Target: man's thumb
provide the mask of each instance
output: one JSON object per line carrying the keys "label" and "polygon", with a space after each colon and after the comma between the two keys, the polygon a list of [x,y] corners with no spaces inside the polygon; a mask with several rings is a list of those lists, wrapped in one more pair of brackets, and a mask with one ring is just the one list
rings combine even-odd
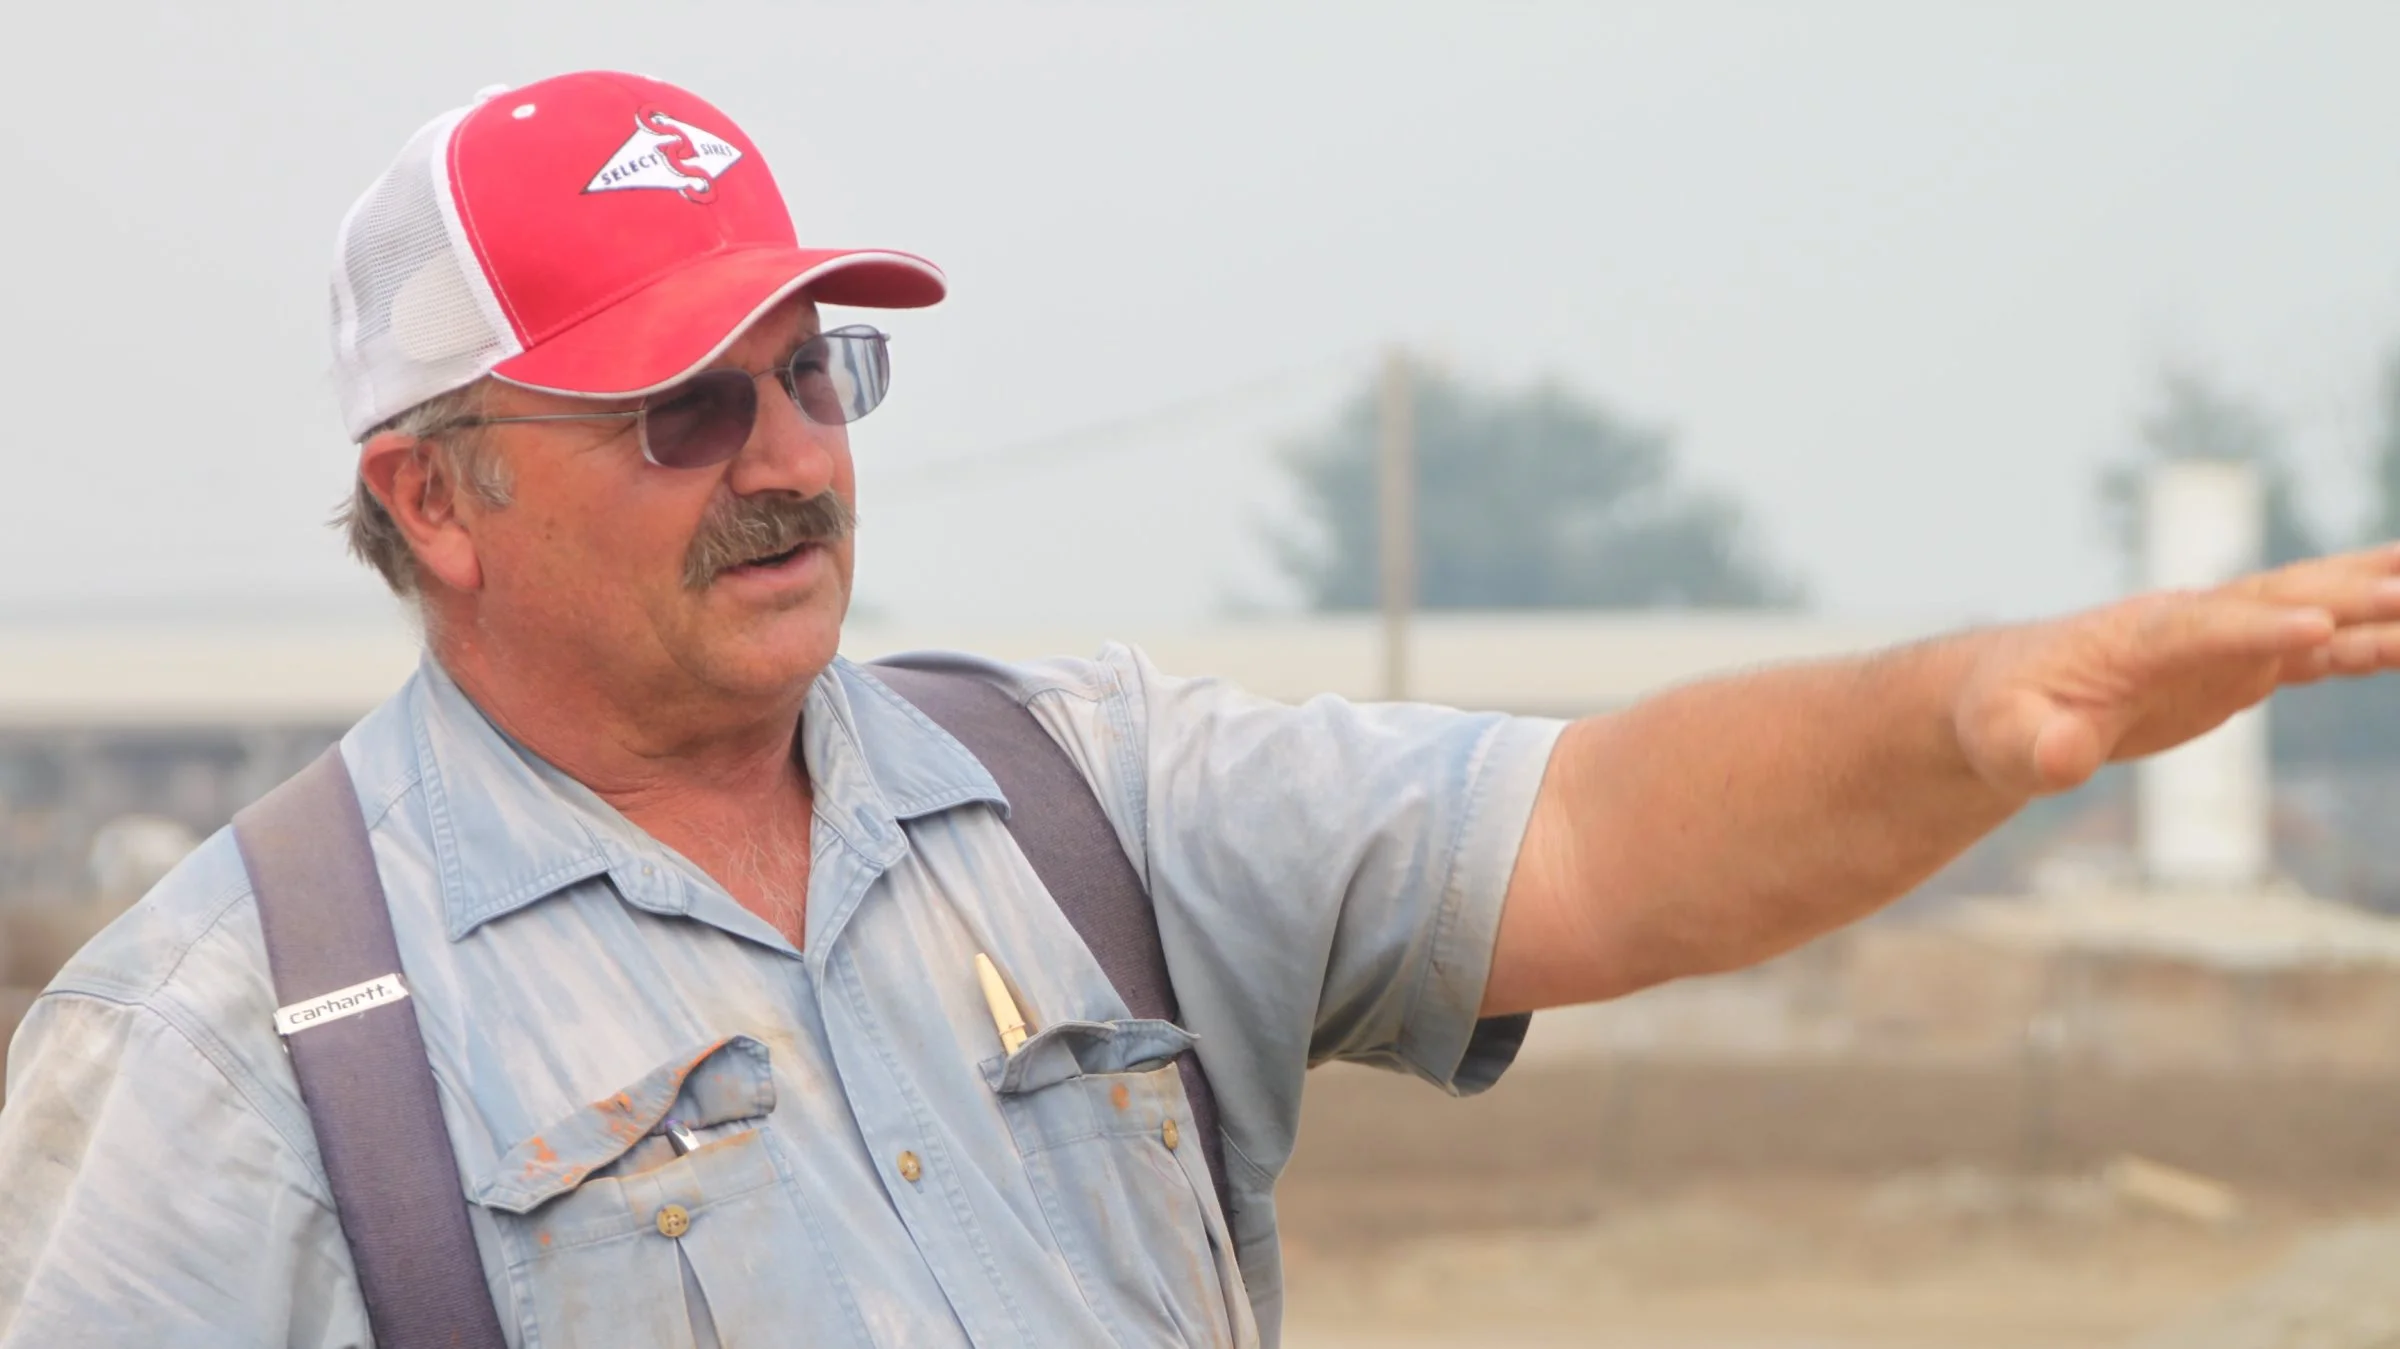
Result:
{"label": "man's thumb", "polygon": [[2036,723],[2029,757],[2035,780],[2033,789],[2042,795],[2067,791],[2085,784],[2106,761],[2109,748],[2091,717],[2050,704]]}

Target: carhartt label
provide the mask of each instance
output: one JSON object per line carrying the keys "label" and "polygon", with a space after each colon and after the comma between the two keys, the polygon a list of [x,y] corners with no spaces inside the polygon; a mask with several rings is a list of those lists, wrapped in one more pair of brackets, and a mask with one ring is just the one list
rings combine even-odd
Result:
{"label": "carhartt label", "polygon": [[399,975],[395,973],[280,1008],[275,1012],[275,1026],[280,1035],[289,1036],[298,1031],[406,999],[409,995]]}

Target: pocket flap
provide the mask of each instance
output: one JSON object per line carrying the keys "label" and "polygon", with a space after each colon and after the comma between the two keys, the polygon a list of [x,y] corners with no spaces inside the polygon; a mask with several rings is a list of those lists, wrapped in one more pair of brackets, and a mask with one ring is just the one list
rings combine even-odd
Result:
{"label": "pocket flap", "polygon": [[1023,1094],[1081,1075],[1140,1071],[1160,1067],[1191,1049],[1197,1037],[1171,1022],[1155,1019],[1127,1019],[1107,1022],[1065,1021],[1044,1028],[1008,1057],[989,1059],[981,1065],[988,1084],[999,1095]]}
{"label": "pocket flap", "polygon": [[748,1035],[735,1035],[700,1045],[667,1061],[624,1089],[585,1106],[525,1139],[497,1162],[491,1177],[470,1196],[479,1205],[522,1214],[572,1189],[651,1135],[661,1132],[668,1117],[692,1129],[767,1115],[776,1101],[768,1047]]}

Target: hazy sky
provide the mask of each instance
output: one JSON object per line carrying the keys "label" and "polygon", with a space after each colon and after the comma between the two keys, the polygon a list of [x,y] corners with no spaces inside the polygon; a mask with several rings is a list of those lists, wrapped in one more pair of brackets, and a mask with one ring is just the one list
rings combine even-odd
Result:
{"label": "hazy sky", "polygon": [[2089,507],[2095,465],[2125,447],[2164,364],[2209,369],[2286,418],[2331,513],[2365,447],[2374,367],[2400,332],[2400,5],[2255,3],[1529,4],[640,4],[483,0],[470,4],[73,4],[11,18],[11,133],[0,141],[0,332],[14,450],[0,505],[0,612],[113,604],[372,605],[373,586],[320,524],[353,469],[327,381],[324,272],[339,215],[417,125],[488,84],[605,64],[688,84],[741,120],[775,166],[807,242],[906,247],[944,265],[955,291],[939,310],[894,316],[896,392],[855,434],[863,496],[861,597],[894,617],[940,623],[1091,619],[1153,626],[1276,594],[1255,531],[1279,507],[1272,444],[1322,412],[1389,339],[1503,381],[1554,374],[1631,415],[1673,427],[1692,475],[1736,490],[1830,612],[1962,616],[2018,613],[2100,599],[2117,580]]}

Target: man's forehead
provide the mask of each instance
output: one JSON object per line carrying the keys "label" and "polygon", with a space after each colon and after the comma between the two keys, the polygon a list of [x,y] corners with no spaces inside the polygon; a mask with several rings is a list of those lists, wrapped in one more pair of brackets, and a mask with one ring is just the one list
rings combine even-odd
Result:
{"label": "man's forehead", "polygon": [[786,298],[768,310],[738,335],[711,367],[752,366],[762,354],[772,358],[787,357],[801,345],[821,332],[821,318],[816,302],[804,294]]}

